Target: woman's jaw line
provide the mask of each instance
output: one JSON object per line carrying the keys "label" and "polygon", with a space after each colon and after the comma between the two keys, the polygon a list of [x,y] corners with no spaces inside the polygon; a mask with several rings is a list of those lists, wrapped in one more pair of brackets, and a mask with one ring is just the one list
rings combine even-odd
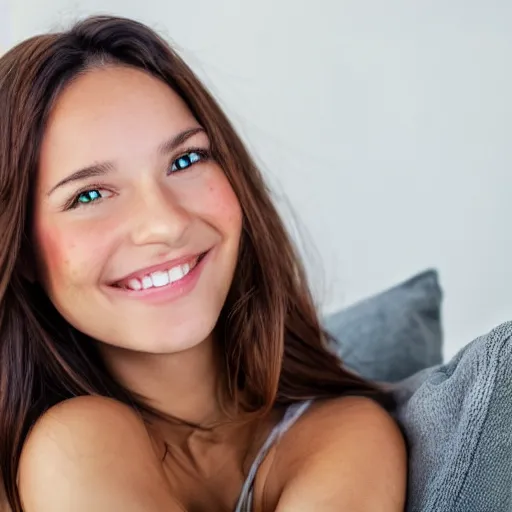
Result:
{"label": "woman's jaw line", "polygon": [[[117,379],[130,391],[147,398],[148,404],[163,415],[179,419],[187,423],[204,425],[221,421],[225,417],[219,401],[219,387],[222,376],[222,361],[217,352],[214,333],[210,333],[203,341],[189,348],[178,352],[162,354],[137,353],[130,351],[118,351],[114,347],[103,345],[104,356],[108,366]],[[173,389],[174,393],[168,394],[167,389]]]}

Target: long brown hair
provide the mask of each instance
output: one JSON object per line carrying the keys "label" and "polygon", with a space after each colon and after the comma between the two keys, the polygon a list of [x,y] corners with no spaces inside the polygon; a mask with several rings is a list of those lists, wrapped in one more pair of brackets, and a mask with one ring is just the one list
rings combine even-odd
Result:
{"label": "long brown hair", "polygon": [[164,40],[147,27],[135,21],[112,17],[91,17],[77,24],[68,31],[34,37],[20,44],[0,59],[0,448],[0,468],[9,504],[16,510],[21,510],[16,481],[20,453],[29,429],[48,408],[65,399],[81,395],[99,395],[112,397],[143,411],[148,409],[141,398],[132,395],[112,378],[103,364],[93,340],[76,330],[59,315],[40,286],[26,278],[26,268],[32,264],[31,245],[32,188],[38,168],[38,155],[46,120],[59,93],[69,81],[92,66],[118,64],[140,68],[168,84],[185,102],[209,136],[214,156],[227,175],[243,209],[244,226],[237,269],[231,289],[217,325],[218,339],[225,357],[226,386],[229,399],[238,404],[242,390],[245,411],[264,414],[273,406],[313,397],[331,397],[346,394],[367,395],[385,404],[387,395],[372,385],[343,369],[338,359],[327,350],[328,334],[322,330],[308,286],[304,270],[259,171],[224,113],[191,70]]}

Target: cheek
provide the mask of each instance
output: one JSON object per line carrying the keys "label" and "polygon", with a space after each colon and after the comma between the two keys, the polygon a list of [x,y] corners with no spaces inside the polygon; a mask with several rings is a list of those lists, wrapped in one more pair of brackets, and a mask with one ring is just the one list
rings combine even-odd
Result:
{"label": "cheek", "polygon": [[37,248],[36,255],[39,272],[42,273],[42,277],[45,282],[49,282],[53,281],[60,275],[66,276],[70,270],[71,254],[74,249],[74,244],[67,244],[58,229],[54,227],[43,227],[39,226],[36,231]]}
{"label": "cheek", "polygon": [[36,257],[39,276],[44,286],[48,289],[49,293],[56,294],[65,289],[74,287],[87,282],[94,270],[98,268],[102,252],[98,238],[101,238],[101,230],[84,231],[76,228],[66,228],[58,227],[54,224],[36,226]]}
{"label": "cheek", "polygon": [[220,223],[224,229],[231,232],[235,235],[241,231],[242,219],[242,212],[240,204],[236,195],[229,181],[223,172],[220,170],[212,176],[208,184],[208,201],[204,203],[213,219],[213,216],[219,225]]}

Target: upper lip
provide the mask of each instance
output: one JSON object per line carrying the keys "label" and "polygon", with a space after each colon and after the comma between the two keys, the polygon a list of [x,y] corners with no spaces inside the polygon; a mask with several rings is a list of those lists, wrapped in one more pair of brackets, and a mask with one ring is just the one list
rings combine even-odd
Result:
{"label": "upper lip", "polygon": [[113,281],[111,284],[115,284],[133,279],[141,279],[146,276],[154,272],[159,271],[168,270],[172,268],[186,263],[198,258],[206,253],[208,251],[205,251],[187,255],[181,257],[170,260],[151,266],[141,269]]}

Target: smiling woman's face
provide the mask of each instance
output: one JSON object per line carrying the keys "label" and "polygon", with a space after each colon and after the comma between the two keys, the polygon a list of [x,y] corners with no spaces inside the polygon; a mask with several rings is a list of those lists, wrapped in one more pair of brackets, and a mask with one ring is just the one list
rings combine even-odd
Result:
{"label": "smiling woman's face", "polygon": [[208,137],[181,99],[165,84],[139,70],[112,66],[88,71],[66,87],[57,100],[43,138],[35,200],[34,223],[35,246],[39,279],[52,302],[67,321],[83,332],[104,343],[149,353],[169,353],[189,348],[206,339],[214,328],[230,287],[237,261],[242,222],[240,205],[222,169],[210,158]]}

